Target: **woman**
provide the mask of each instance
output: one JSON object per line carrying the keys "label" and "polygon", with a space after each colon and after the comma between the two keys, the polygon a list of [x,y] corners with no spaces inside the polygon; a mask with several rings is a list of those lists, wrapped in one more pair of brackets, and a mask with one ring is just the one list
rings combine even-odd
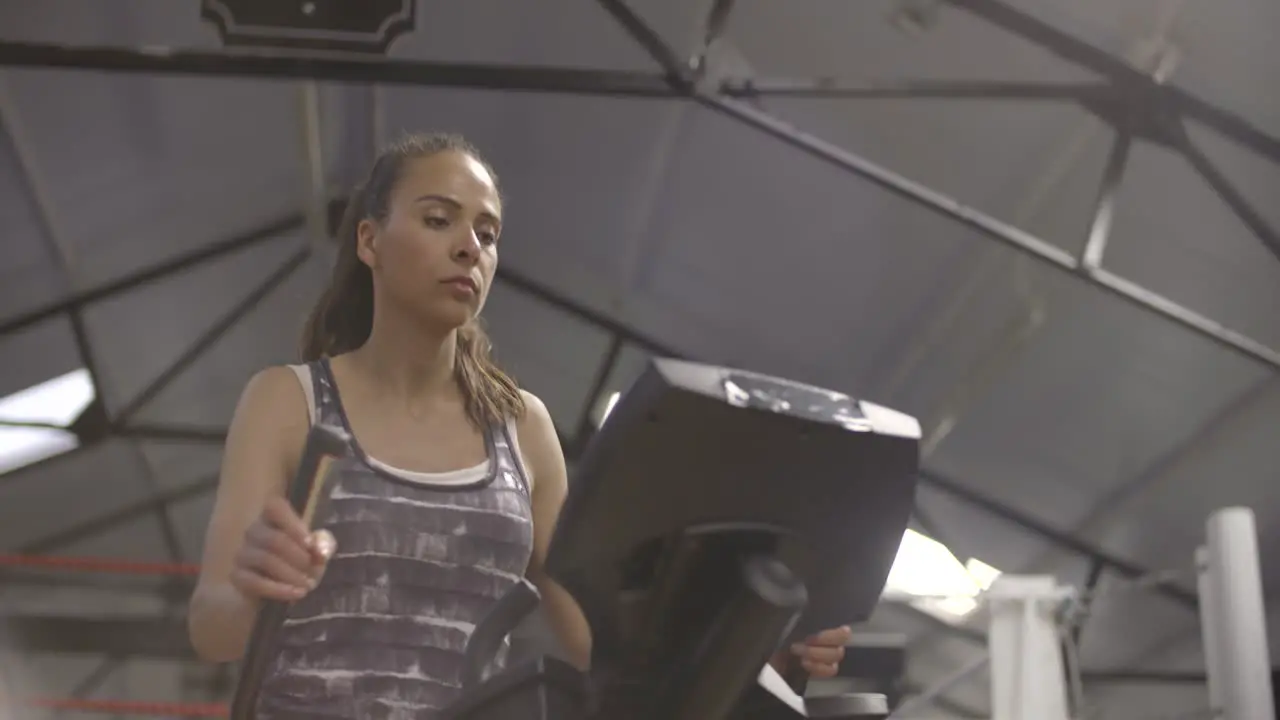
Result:
{"label": "woman", "polygon": [[[566,488],[565,463],[548,410],[494,365],[477,319],[494,277],[503,214],[495,175],[473,147],[451,135],[411,136],[383,152],[347,207],[332,282],[308,322],[303,343],[305,365],[270,368],[253,377],[242,395],[228,435],[217,502],[210,522],[201,574],[188,619],[193,644],[204,659],[226,662],[241,657],[260,599],[292,602],[279,653],[264,683],[258,707],[263,720],[302,718],[422,718],[454,698],[466,639],[477,620],[523,573],[540,587],[548,619],[572,662],[586,668],[590,654],[589,628],[571,596],[548,579],[541,569]],[[353,458],[343,462],[324,531],[310,533],[283,499],[311,422],[339,423],[355,437]],[[812,674],[833,675],[848,629],[839,629],[793,650]]]}

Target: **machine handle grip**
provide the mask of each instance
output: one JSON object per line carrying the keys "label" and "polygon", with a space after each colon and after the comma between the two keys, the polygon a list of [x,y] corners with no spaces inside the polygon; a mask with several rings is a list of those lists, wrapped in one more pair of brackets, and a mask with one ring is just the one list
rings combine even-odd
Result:
{"label": "machine handle grip", "polygon": [[485,680],[484,671],[495,657],[505,638],[529,615],[539,607],[541,599],[539,591],[527,578],[521,578],[519,582],[508,590],[489,611],[473,631],[466,646],[461,684],[463,689],[473,688]]}
{"label": "machine handle grip", "polygon": [[761,668],[776,646],[777,639],[788,635],[808,602],[807,588],[785,563],[772,556],[753,555],[737,559],[736,585],[721,611],[698,639],[696,649],[679,660],[680,664],[671,673],[674,679],[654,716],[670,720],[719,720],[729,717],[747,687],[758,679]]}
{"label": "machine handle grip", "polygon": [[[290,503],[308,529],[312,528],[320,506],[327,498],[332,489],[327,481],[332,462],[346,456],[350,447],[350,437],[343,430],[319,423],[309,431],[298,468],[287,494]],[[278,601],[263,601],[260,606],[242,659],[238,681],[230,712],[230,720],[251,720],[268,664],[273,656],[279,632],[286,615],[288,604]]]}
{"label": "machine handle grip", "polygon": [[810,675],[804,668],[800,661],[793,656],[789,656],[785,668],[785,672],[781,673],[782,678],[791,689],[799,696],[803,698],[808,686]]}

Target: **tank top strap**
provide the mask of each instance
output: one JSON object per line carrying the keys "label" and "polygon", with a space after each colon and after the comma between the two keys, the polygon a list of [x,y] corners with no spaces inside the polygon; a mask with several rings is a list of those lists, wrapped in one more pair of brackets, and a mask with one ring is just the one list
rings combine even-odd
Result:
{"label": "tank top strap", "polygon": [[494,439],[495,459],[498,464],[499,476],[512,487],[531,500],[532,496],[532,483],[519,449],[514,423],[510,422],[496,423],[492,431]]}
{"label": "tank top strap", "polygon": [[314,401],[313,421],[318,424],[325,424],[340,428],[346,425],[333,383],[333,379],[327,362],[322,359],[309,362],[306,366],[309,371]]}

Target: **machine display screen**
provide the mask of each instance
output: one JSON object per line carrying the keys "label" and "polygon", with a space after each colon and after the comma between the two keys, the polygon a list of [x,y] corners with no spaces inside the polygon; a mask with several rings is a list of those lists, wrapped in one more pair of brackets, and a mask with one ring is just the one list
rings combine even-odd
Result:
{"label": "machine display screen", "polygon": [[851,430],[870,430],[871,426],[856,400],[846,395],[799,383],[747,373],[730,373],[723,380],[726,401],[737,407],[748,407],[830,423],[839,424]]}

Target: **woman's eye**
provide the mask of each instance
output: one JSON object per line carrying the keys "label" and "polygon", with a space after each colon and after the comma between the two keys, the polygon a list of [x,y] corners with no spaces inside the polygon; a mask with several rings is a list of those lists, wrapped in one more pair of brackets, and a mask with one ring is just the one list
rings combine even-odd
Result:
{"label": "woman's eye", "polygon": [[437,229],[442,229],[448,226],[449,222],[447,218],[433,216],[429,216],[424,219],[425,224],[429,227]]}
{"label": "woman's eye", "polygon": [[496,233],[486,231],[482,231],[476,234],[483,245],[494,245],[497,241],[497,237]]}

